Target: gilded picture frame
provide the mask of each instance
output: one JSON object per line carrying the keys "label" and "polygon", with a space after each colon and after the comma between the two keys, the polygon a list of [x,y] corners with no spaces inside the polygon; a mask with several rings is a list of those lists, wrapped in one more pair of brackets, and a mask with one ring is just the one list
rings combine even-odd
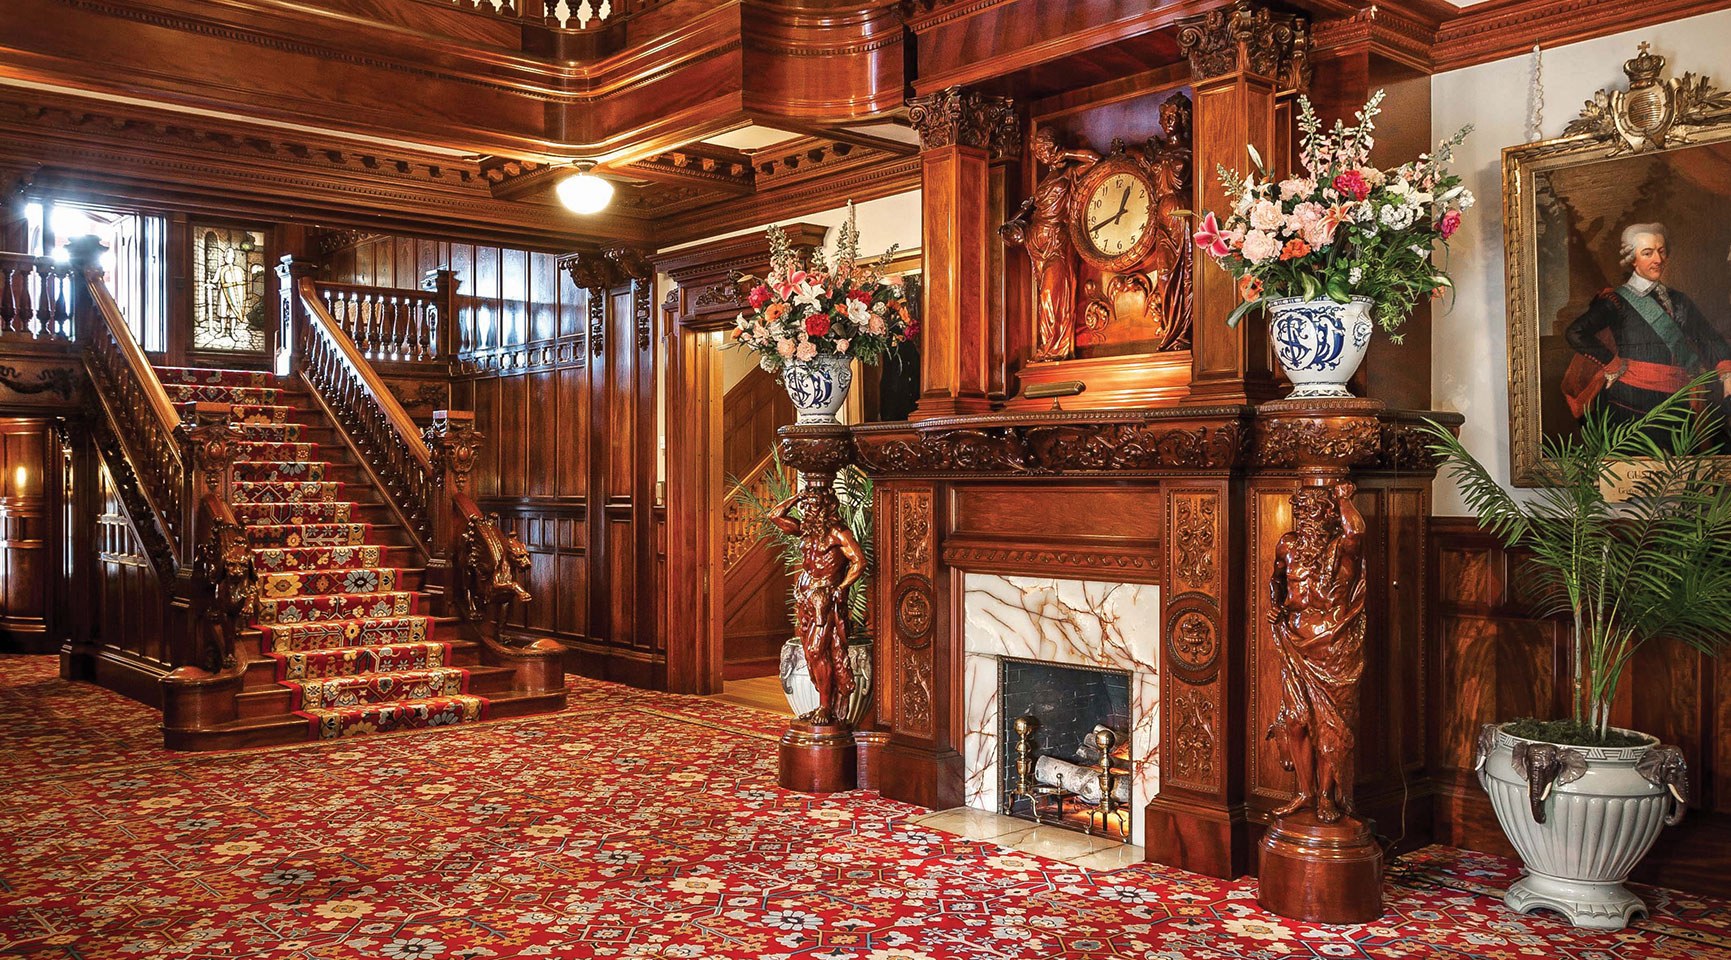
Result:
{"label": "gilded picture frame", "polygon": [[1638,54],[1624,64],[1628,89],[1599,91],[1561,137],[1505,148],[1502,157],[1508,334],[1511,477],[1516,486],[1541,486],[1543,438],[1575,429],[1581,411],[1595,403],[1618,403],[1621,409],[1636,409],[1677,377],[1731,362],[1731,225],[1714,222],[1731,201],[1731,96],[1692,72],[1667,80],[1664,60],[1641,45]]}

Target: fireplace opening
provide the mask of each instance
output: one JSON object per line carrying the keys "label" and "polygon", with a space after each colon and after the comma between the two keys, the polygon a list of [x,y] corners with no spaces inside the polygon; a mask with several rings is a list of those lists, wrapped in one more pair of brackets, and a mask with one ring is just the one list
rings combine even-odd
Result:
{"label": "fireplace opening", "polygon": [[1130,674],[1125,671],[999,657],[1001,807],[1006,814],[1126,842],[1130,841],[1132,801]]}

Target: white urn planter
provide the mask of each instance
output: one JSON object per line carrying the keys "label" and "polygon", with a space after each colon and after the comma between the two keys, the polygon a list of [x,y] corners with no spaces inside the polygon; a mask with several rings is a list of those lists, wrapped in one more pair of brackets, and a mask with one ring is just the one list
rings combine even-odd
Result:
{"label": "white urn planter", "polygon": [[838,422],[837,413],[844,404],[853,378],[852,358],[833,354],[822,354],[809,361],[787,360],[782,369],[782,381],[797,411],[796,424],[825,424]]}
{"label": "white urn planter", "polygon": [[1649,743],[1632,747],[1593,747],[1557,745],[1513,736],[1500,724],[1482,728],[1474,760],[1481,784],[1486,789],[1501,827],[1523,860],[1526,875],[1507,890],[1504,903],[1521,914],[1545,908],[1563,914],[1578,927],[1606,930],[1623,929],[1635,916],[1647,914],[1647,906],[1623,885],[1629,874],[1651,847],[1664,826],[1681,822],[1688,795],[1687,771],[1681,751],[1640,733]]}
{"label": "white urn planter", "polygon": [[1287,399],[1349,398],[1353,396],[1346,386],[1364,359],[1374,328],[1370,313],[1375,303],[1366,297],[1354,296],[1345,304],[1324,296],[1310,301],[1297,297],[1274,299],[1267,302],[1271,339],[1278,359],[1294,387]]}
{"label": "white urn planter", "polygon": [[[780,680],[790,707],[796,716],[804,716],[818,707],[817,690],[811,681],[803,650],[796,637],[787,641],[782,648],[780,658]],[[870,700],[873,644],[869,641],[851,643],[848,649],[848,663],[855,681],[855,689],[840,709],[842,716],[837,718],[851,727],[858,722]]]}

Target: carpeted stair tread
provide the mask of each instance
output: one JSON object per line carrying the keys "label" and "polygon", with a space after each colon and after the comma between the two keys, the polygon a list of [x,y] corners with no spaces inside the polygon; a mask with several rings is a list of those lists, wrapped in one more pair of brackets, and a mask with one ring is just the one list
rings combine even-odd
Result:
{"label": "carpeted stair tread", "polygon": [[360,545],[366,541],[370,525],[365,523],[326,523],[322,524],[252,524],[247,526],[247,534],[250,544],[256,548],[283,547],[287,548]]}
{"label": "carpeted stair tread", "polygon": [[339,481],[239,481],[234,484],[234,501],[250,503],[324,502],[337,500],[345,484]]}
{"label": "carpeted stair tread", "polygon": [[329,678],[280,681],[293,695],[291,710],[316,710],[352,707],[361,705],[432,699],[469,693],[469,670],[459,667],[434,668],[359,674]]}
{"label": "carpeted stair tread", "polygon": [[276,384],[276,378],[268,371],[195,368],[162,366],[155,368],[159,379],[165,384],[187,384],[250,387],[270,387]]}
{"label": "carpeted stair tread", "polygon": [[316,482],[324,480],[329,463],[324,461],[242,461],[235,462],[233,476],[236,481],[269,482]]}
{"label": "carpeted stair tread", "polygon": [[452,645],[443,642],[427,641],[387,645],[351,646],[283,652],[270,652],[265,655],[276,662],[275,676],[277,681],[326,678],[444,667],[452,663]]}
{"label": "carpeted stair tread", "polygon": [[391,646],[428,641],[432,638],[435,622],[433,617],[421,615],[397,617],[352,619],[338,622],[284,624],[261,624],[258,628],[264,638],[262,649],[268,652],[314,651],[361,646]]}
{"label": "carpeted stair tread", "polygon": [[388,548],[377,545],[285,548],[281,547],[255,548],[253,552],[255,568],[261,573],[309,570],[333,570],[383,566]]}
{"label": "carpeted stair tread", "polygon": [[342,524],[358,522],[359,505],[353,502],[309,502],[263,503],[237,502],[232,505],[237,518],[242,524],[275,525],[300,524]]}
{"label": "carpeted stair tread", "polygon": [[[308,426],[300,423],[276,422],[253,422],[243,421],[238,425],[248,442],[269,443],[298,442]],[[297,456],[289,459],[301,459]],[[279,458],[263,458],[275,460]]]}
{"label": "carpeted stair tread", "polygon": [[374,567],[352,567],[321,570],[317,569],[260,573],[259,578],[259,596],[274,599],[331,594],[358,595],[391,592],[404,582],[404,571],[396,568]]}
{"label": "carpeted stair tread", "polygon": [[184,404],[194,402],[216,402],[265,406],[280,406],[281,391],[273,387],[244,387],[238,386],[166,383],[164,388],[172,402]]}
{"label": "carpeted stair tread", "polygon": [[486,719],[489,699],[477,696],[457,695],[425,699],[327,709],[295,711],[308,719],[310,733],[313,739],[334,739],[351,735],[391,732],[450,725]]}
{"label": "carpeted stair tread", "polygon": [[277,599],[261,599],[257,601],[256,621],[262,625],[281,623],[298,623],[413,615],[416,611],[420,594],[407,592],[383,592],[370,594],[348,595],[330,594],[299,596]]}
{"label": "carpeted stair tread", "polygon": [[313,442],[266,440],[244,440],[236,444],[241,460],[256,462],[307,461],[317,459],[319,444]]}

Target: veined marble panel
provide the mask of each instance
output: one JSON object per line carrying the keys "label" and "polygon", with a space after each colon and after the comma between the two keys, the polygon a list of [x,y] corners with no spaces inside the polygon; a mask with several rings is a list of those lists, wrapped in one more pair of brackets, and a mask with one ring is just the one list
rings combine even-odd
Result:
{"label": "veined marble panel", "polygon": [[1144,845],[1144,806],[1158,791],[1160,588],[1150,585],[970,573],[965,578],[964,694],[966,729],[963,746],[967,806],[998,813],[1000,786],[999,656],[1127,671],[1131,674],[1131,759],[1133,770],[1132,843]]}

